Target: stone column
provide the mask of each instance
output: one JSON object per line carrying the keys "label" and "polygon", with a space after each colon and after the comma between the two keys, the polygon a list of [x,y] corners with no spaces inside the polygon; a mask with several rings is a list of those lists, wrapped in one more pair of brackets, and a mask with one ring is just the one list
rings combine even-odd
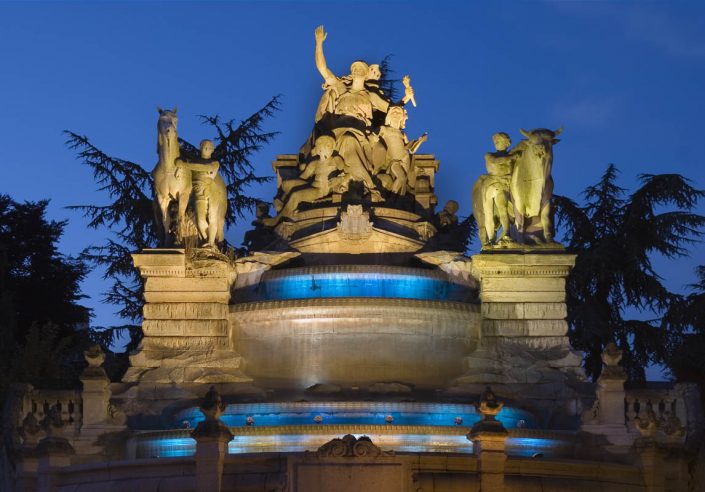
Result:
{"label": "stone column", "polygon": [[478,465],[480,477],[480,492],[501,492],[505,490],[504,483],[504,473],[507,456],[505,452],[507,433],[501,422],[496,420],[496,416],[504,405],[498,401],[488,386],[481,399],[480,404],[476,406],[478,412],[482,415],[482,419],[474,425],[467,438],[473,442],[473,452],[478,458]]}
{"label": "stone column", "polygon": [[226,257],[215,251],[198,249],[187,251],[180,249],[152,249],[133,255],[134,262],[145,282],[144,295],[145,299],[143,328],[144,338],[136,354],[130,357],[131,366],[122,381],[126,382],[173,383],[193,382],[204,383],[242,382],[252,380],[241,373],[242,358],[234,351],[229,337],[228,318],[231,285],[235,277],[234,269]]}
{"label": "stone column", "polygon": [[220,418],[225,407],[222,403],[220,396],[213,386],[205,396],[200,409],[206,417],[205,421],[200,422],[191,435],[197,441],[195,458],[196,462],[196,479],[198,492],[220,492],[222,488],[222,476],[225,457],[228,453],[228,444],[234,436]]}
{"label": "stone column", "polygon": [[483,316],[480,349],[466,359],[467,373],[457,380],[458,384],[487,383],[522,383],[559,382],[566,379],[565,371],[579,372],[581,359],[570,347],[567,334],[565,281],[575,260],[575,255],[549,250],[532,250],[536,252],[511,253],[498,251],[481,253],[472,257],[471,264],[472,276],[479,280],[481,307]]}

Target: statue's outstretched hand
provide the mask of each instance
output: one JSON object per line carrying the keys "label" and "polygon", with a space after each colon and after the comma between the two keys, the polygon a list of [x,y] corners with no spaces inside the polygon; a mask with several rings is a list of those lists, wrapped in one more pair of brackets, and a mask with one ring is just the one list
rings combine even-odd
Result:
{"label": "statue's outstretched hand", "polygon": [[315,33],[315,38],[317,43],[321,43],[327,38],[327,34],[324,30],[324,27],[325,26],[321,25],[316,28]]}
{"label": "statue's outstretched hand", "polygon": [[410,78],[407,74],[402,78],[402,82],[405,88],[405,95],[402,101],[405,105],[410,100],[415,108],[416,107],[416,103],[413,89],[410,83]]}

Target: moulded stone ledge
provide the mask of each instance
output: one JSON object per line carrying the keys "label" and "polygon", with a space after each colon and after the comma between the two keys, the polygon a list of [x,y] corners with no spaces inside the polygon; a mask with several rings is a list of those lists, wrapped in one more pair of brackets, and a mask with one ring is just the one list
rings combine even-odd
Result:
{"label": "moulded stone ledge", "polygon": [[488,291],[482,290],[480,294],[480,298],[483,303],[490,302],[506,303],[509,302],[521,303],[526,302],[531,303],[535,302],[540,303],[565,303],[565,291],[542,291],[538,290],[534,291]]}
{"label": "moulded stone ledge", "polygon": [[[522,353],[526,351],[554,351],[562,357],[564,356],[567,351],[571,349],[567,336],[536,336],[534,337],[493,337],[493,344],[500,350],[517,353]],[[546,356],[541,354],[540,359],[548,360]]]}
{"label": "moulded stone ledge", "polygon": [[159,277],[150,277],[145,279],[145,292],[160,292],[164,291],[173,292],[186,292],[199,291],[208,292],[212,291],[217,292],[225,291],[229,290],[229,283],[227,279],[222,277],[218,278],[210,278],[206,277],[200,278],[191,277],[181,278]]}
{"label": "moulded stone ledge", "polygon": [[241,382],[248,382],[253,380],[237,369],[200,367],[162,367],[160,368],[130,368],[123,379],[130,382],[165,383],[218,383]]}
{"label": "moulded stone ledge", "polygon": [[217,336],[151,336],[143,339],[142,345],[145,350],[220,350],[224,351],[230,349],[229,337]]}
{"label": "moulded stone ledge", "polygon": [[568,329],[567,321],[558,319],[540,320],[499,320],[485,319],[482,323],[482,336],[489,336],[515,337],[538,336],[566,336]]}
{"label": "moulded stone ledge", "polygon": [[210,319],[227,319],[229,312],[229,306],[221,302],[203,302],[195,303],[173,302],[163,302],[157,303],[145,304],[143,310],[144,319],[159,319],[180,320],[197,319],[201,320]]}
{"label": "moulded stone ledge", "polygon": [[143,321],[142,327],[145,336],[150,337],[178,336],[189,337],[210,336],[223,337],[228,336],[228,321],[224,319],[197,319],[185,320],[163,319],[147,319]]}
{"label": "moulded stone ledge", "polygon": [[565,303],[561,302],[486,302],[481,304],[481,311],[484,318],[497,319],[536,319],[540,320],[553,319],[561,320],[566,318],[567,314],[567,309]]}
{"label": "moulded stone ledge", "polygon": [[130,357],[131,366],[136,367],[156,368],[157,367],[181,367],[188,366],[221,368],[238,368],[242,366],[242,357],[238,354],[231,351],[199,350],[147,350],[143,349]]}
{"label": "moulded stone ledge", "polygon": [[227,304],[230,299],[230,291],[209,292],[195,291],[180,291],[178,292],[145,292],[144,296],[146,303],[172,303],[176,302],[193,303],[222,303]]}
{"label": "moulded stone ledge", "polygon": [[483,293],[495,292],[536,291],[561,292],[565,292],[565,279],[558,277],[485,277],[480,285]]}

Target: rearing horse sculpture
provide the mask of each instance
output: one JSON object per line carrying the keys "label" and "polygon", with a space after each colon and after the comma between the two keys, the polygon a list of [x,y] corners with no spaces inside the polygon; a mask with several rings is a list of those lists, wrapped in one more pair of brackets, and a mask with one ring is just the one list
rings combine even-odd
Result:
{"label": "rearing horse sculpture", "polygon": [[557,130],[539,129],[528,131],[521,129],[521,134],[527,138],[517,144],[513,151],[521,150],[522,154],[515,163],[511,178],[510,187],[511,200],[514,206],[514,219],[519,241],[525,243],[527,234],[534,231],[527,231],[527,218],[530,226],[534,226],[539,221],[543,234],[543,242],[553,242],[553,229],[551,205],[551,200],[554,184],[551,174],[553,157],[552,146],[560,141],[554,138],[562,132],[562,127]]}
{"label": "rearing horse sculpture", "polygon": [[175,161],[180,155],[180,149],[178,141],[176,107],[172,110],[164,110],[157,108],[160,116],[157,125],[158,134],[157,143],[157,151],[160,159],[152,172],[153,180],[155,201],[158,208],[157,218],[163,232],[162,245],[167,245],[170,241],[172,230],[172,221],[169,212],[169,205],[174,199],[178,204],[177,226],[176,231],[177,239],[181,233],[181,222],[185,217],[192,186],[191,173],[185,172],[176,173]]}

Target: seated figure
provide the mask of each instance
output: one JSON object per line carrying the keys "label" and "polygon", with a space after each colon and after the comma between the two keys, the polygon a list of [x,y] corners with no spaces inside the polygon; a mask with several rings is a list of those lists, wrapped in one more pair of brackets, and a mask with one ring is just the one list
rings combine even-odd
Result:
{"label": "seated figure", "polygon": [[[308,163],[300,176],[301,181],[307,180],[313,177],[313,181],[308,187],[296,189],[290,193],[278,216],[289,216],[298,210],[300,203],[311,202],[329,195],[334,188],[340,186],[346,177],[344,173],[331,179],[331,174],[344,168],[343,159],[338,155],[334,155],[335,140],[329,136],[321,136],[316,141],[311,153],[313,157],[318,157]],[[277,218],[267,218],[262,221],[267,225],[273,225],[277,223]]]}

